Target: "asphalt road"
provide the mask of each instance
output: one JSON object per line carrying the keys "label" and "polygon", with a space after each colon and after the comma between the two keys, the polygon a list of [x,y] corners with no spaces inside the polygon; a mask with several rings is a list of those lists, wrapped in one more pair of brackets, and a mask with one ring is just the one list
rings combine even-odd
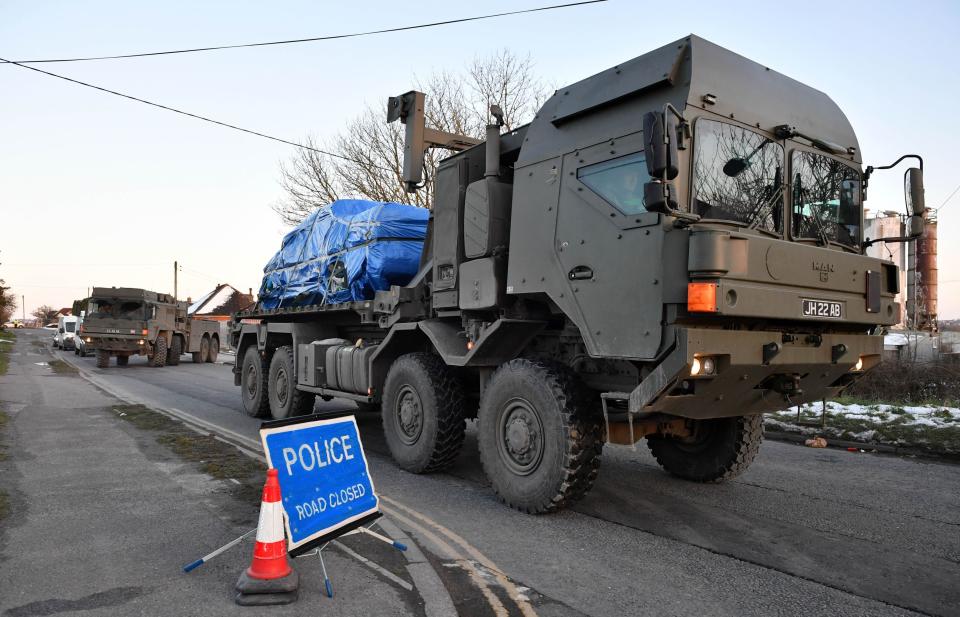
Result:
{"label": "asphalt road", "polygon": [[[591,493],[571,511],[537,517],[520,514],[499,504],[482,474],[471,424],[463,453],[450,472],[419,477],[398,470],[390,460],[377,417],[362,414],[359,418],[373,476],[393,520],[425,549],[459,607],[472,606],[471,614],[495,614],[497,598],[521,596],[516,606],[501,602],[511,614],[519,606],[540,615],[777,615],[818,614],[847,615],[960,615],[960,466],[927,460],[809,448],[768,440],[748,473],[725,485],[698,485],[678,480],[662,472],[641,442],[635,450],[620,446],[605,447],[599,479]],[[244,415],[229,365],[191,364],[186,357],[180,367],[150,368],[138,357],[125,368],[96,369],[93,358],[80,359],[66,352],[95,381],[144,404],[183,411],[252,441],[256,439],[259,421]],[[319,403],[328,409],[352,407],[350,402]],[[472,575],[454,580],[447,573],[459,568]],[[484,592],[494,589],[494,603]]]}

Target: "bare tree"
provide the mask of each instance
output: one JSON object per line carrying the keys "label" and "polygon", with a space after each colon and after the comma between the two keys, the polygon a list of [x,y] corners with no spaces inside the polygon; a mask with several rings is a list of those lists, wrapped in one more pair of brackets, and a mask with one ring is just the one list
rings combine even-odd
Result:
{"label": "bare tree", "polygon": [[42,322],[41,326],[50,322],[56,318],[60,310],[48,305],[42,305],[30,313],[35,317]]}
{"label": "bare tree", "polygon": [[15,294],[9,292],[9,287],[5,286],[5,281],[0,278],[0,327],[11,319],[15,310],[17,307],[17,302]]}
{"label": "bare tree", "polygon": [[[358,198],[411,204],[429,208],[433,199],[433,180],[438,163],[451,153],[440,150],[430,150],[425,157],[425,187],[414,194],[404,192],[402,184],[403,148],[404,129],[400,123],[386,124],[385,108],[368,106],[361,114],[349,123],[343,132],[329,140],[321,142],[309,136],[302,143],[308,147],[335,153],[344,158],[334,157],[302,148],[287,162],[280,165],[281,184],[286,196],[272,207],[288,225],[297,225],[309,212],[342,198]],[[530,57],[518,57],[507,49],[490,56],[475,59],[463,73],[436,72],[425,81],[414,79],[415,87],[427,93],[426,123],[441,130],[482,139],[488,119],[489,105],[498,104],[504,112],[505,128],[511,130],[530,120],[550,93],[549,88],[535,75]]]}

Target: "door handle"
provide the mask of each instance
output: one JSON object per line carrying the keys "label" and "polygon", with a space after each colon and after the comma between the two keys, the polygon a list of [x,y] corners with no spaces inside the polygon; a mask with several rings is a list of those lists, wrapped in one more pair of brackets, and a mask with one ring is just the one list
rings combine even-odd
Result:
{"label": "door handle", "polygon": [[575,267],[569,271],[568,276],[569,280],[577,280],[592,279],[594,275],[593,270],[587,266],[581,265]]}

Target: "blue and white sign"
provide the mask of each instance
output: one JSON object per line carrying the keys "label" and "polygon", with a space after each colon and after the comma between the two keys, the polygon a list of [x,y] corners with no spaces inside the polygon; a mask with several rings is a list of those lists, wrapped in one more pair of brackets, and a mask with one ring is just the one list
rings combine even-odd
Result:
{"label": "blue and white sign", "polygon": [[277,469],[290,552],[322,537],[335,535],[337,530],[363,518],[378,514],[379,501],[374,489],[361,443],[357,425],[354,416],[347,416],[261,428],[261,438],[268,465]]}

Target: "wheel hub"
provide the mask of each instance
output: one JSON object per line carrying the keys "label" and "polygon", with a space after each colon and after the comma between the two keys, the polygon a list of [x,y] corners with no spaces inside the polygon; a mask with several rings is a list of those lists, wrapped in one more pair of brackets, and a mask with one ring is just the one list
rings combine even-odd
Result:
{"label": "wheel hub", "polygon": [[247,369],[246,378],[246,389],[249,396],[252,397],[255,395],[257,387],[257,372],[255,367],[251,365]]}
{"label": "wheel hub", "polygon": [[411,445],[417,442],[422,432],[423,426],[423,412],[420,397],[412,387],[406,385],[401,388],[396,404],[395,415],[400,439],[407,445]]}
{"label": "wheel hub", "polygon": [[281,405],[286,405],[288,394],[288,380],[286,372],[283,370],[279,370],[277,375],[276,384],[276,388],[277,398]]}
{"label": "wheel hub", "polygon": [[519,475],[528,475],[538,467],[543,455],[543,428],[538,414],[533,406],[526,400],[517,398],[507,402],[500,415],[498,425],[498,447],[502,459],[511,470]]}

